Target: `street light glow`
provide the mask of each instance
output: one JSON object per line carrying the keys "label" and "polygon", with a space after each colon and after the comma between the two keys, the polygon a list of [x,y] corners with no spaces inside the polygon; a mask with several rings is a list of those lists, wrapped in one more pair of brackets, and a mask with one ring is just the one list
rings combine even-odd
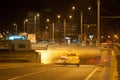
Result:
{"label": "street light glow", "polygon": [[38,12],[36,15],[38,18],[40,16]]}
{"label": "street light glow", "polygon": [[61,16],[59,15],[57,15],[58,20]]}
{"label": "street light glow", "polygon": [[72,19],[72,15],[69,15],[69,18]]}
{"label": "street light glow", "polygon": [[75,6],[74,7],[73,5],[72,10],[75,10]]}
{"label": "street light glow", "polygon": [[46,21],[47,22],[49,22],[51,20],[47,18]]}
{"label": "street light glow", "polygon": [[28,19],[25,19],[26,22],[28,22]]}
{"label": "street light glow", "polygon": [[91,7],[88,7],[88,10],[91,10]]}

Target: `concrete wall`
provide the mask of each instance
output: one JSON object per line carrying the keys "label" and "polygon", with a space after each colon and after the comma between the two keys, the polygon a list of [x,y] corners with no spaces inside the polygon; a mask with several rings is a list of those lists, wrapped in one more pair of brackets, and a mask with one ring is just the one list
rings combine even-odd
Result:
{"label": "concrete wall", "polygon": [[33,51],[23,51],[25,52],[19,51],[20,52],[17,51],[15,52],[1,52],[0,55],[0,62],[39,62],[40,64],[40,56],[38,56],[38,53]]}
{"label": "concrete wall", "polygon": [[31,44],[29,40],[12,40],[11,43],[12,47],[12,51],[30,51],[31,49]]}

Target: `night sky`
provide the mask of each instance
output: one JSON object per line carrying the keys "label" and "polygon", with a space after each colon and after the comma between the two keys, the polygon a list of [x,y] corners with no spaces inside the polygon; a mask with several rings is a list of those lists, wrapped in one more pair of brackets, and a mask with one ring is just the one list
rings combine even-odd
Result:
{"label": "night sky", "polygon": [[[19,28],[23,26],[23,21],[26,17],[27,16],[27,12],[33,11],[37,12],[41,12],[46,10],[50,10],[52,14],[53,14],[57,15],[55,14],[63,13],[69,11],[70,7],[74,5],[78,7],[80,7],[78,8],[84,11],[84,9],[90,6],[93,7],[93,10],[96,10],[96,6],[97,0],[0,0],[0,28],[1,30],[5,28],[6,27],[10,27],[14,21],[15,22],[17,23]],[[101,15],[105,16],[109,15],[107,16],[120,16],[120,0],[101,0]],[[119,20],[120,22],[120,19]]]}

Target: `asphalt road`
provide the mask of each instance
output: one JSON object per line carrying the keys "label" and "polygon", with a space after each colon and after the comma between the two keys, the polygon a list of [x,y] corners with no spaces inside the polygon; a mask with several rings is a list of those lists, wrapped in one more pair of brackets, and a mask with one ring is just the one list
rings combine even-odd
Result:
{"label": "asphalt road", "polygon": [[[39,65],[34,64],[30,63],[30,65],[23,64],[23,63],[19,65],[18,63],[17,65],[13,63],[14,64],[1,64],[0,67],[0,80],[115,80],[113,79],[108,79],[110,78],[110,74],[112,73],[115,74],[112,72],[114,69],[112,65],[113,70],[110,69],[110,65],[109,68],[102,66],[93,66],[96,64],[91,65],[85,64],[81,64],[80,67],[78,67],[75,65],[69,65],[65,66],[61,65],[44,65],[39,63]],[[68,53],[72,48],[71,46],[70,48],[66,48],[60,49],[62,48],[58,49],[60,48],[55,49],[51,50],[53,49],[48,49],[46,52],[46,50],[41,52],[41,57],[42,61],[40,62],[47,63],[51,63],[54,58],[60,55],[65,52],[66,53]],[[108,62],[113,65],[113,62],[114,62],[116,62],[111,59]],[[92,50],[88,48],[87,52],[90,52]],[[77,48],[77,47],[75,48],[76,52],[80,51],[78,47],[78,51],[76,50]],[[85,53],[86,51],[87,50],[83,51],[81,51]],[[97,51],[94,51],[90,53],[96,52]],[[110,56],[109,56],[110,58],[112,57]],[[94,55],[96,54],[91,54]],[[113,61],[112,63],[111,60]],[[90,51],[88,51],[89,49]]]}
{"label": "asphalt road", "polygon": [[61,65],[30,65],[32,66],[28,65],[30,66],[26,66],[16,67],[10,68],[0,69],[0,80],[99,80],[100,77],[104,70],[104,67],[100,67],[91,65],[81,65],[80,67],[76,67],[76,65],[69,65],[65,66]]}

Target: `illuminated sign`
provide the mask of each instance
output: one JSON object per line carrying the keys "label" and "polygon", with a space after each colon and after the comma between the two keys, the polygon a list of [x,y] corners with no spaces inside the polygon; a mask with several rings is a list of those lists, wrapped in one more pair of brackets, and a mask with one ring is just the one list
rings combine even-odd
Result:
{"label": "illuminated sign", "polygon": [[94,35],[89,35],[89,37],[92,41],[94,37]]}
{"label": "illuminated sign", "polygon": [[11,35],[7,37],[6,40],[27,40],[27,37],[23,36],[15,35]]}

